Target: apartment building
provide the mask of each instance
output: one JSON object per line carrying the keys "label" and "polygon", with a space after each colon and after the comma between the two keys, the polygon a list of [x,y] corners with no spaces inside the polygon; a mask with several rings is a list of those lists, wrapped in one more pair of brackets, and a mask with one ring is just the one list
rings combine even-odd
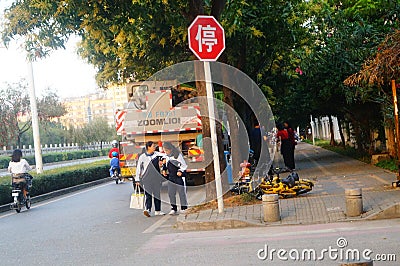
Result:
{"label": "apartment building", "polygon": [[71,125],[75,127],[81,127],[96,118],[103,117],[107,119],[109,125],[115,125],[115,111],[118,109],[122,109],[127,102],[126,90],[125,86],[115,86],[109,88],[106,90],[90,94],[80,97],[72,97],[63,99],[62,101],[67,110],[67,114],[60,118],[60,122],[68,129]]}

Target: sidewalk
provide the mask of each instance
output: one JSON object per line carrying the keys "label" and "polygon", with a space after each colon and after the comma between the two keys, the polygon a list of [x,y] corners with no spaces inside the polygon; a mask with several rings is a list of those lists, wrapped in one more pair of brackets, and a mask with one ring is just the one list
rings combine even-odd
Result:
{"label": "sidewalk", "polygon": [[[314,191],[292,198],[279,200],[281,221],[272,223],[263,222],[263,208],[261,202],[255,205],[239,206],[231,208],[225,208],[223,213],[218,213],[218,210],[205,210],[195,213],[178,216],[176,226],[182,230],[206,230],[235,228],[251,226],[262,226],[331,223],[336,222],[362,220],[400,218],[400,189],[391,188],[392,181],[396,181],[396,174],[335,153],[306,143],[300,143],[296,148],[295,156],[297,172],[301,178],[312,179],[315,183]],[[345,190],[350,188],[362,188],[363,212],[360,217],[346,217]]]}

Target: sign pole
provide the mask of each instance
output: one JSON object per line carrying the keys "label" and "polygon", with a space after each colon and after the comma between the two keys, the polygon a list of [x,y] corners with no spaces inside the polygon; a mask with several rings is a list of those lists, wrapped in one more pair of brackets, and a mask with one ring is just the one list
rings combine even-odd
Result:
{"label": "sign pole", "polygon": [[201,15],[196,17],[188,29],[188,33],[189,47],[196,56],[203,62],[206,86],[206,91],[208,107],[208,112],[210,123],[210,130],[215,179],[219,214],[223,212],[224,208],[222,188],[222,183],[220,169],[218,145],[216,128],[215,107],[213,89],[211,75],[210,65],[209,61],[216,61],[225,48],[225,36],[223,28],[213,16],[203,16]]}
{"label": "sign pole", "polygon": [[213,89],[211,77],[210,63],[207,61],[203,61],[204,65],[204,69],[206,85],[206,89],[208,108],[209,118],[210,122],[211,142],[213,158],[213,162],[215,175],[216,188],[218,208],[218,213],[223,213],[224,209],[223,195],[222,190],[222,185],[220,169],[219,155],[217,139],[216,124],[215,109],[213,93]]}

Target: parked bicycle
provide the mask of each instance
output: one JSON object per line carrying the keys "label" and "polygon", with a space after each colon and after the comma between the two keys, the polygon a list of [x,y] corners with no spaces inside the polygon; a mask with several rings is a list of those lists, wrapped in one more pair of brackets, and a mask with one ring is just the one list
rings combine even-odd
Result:
{"label": "parked bicycle", "polygon": [[311,180],[307,179],[300,179],[296,172],[291,172],[288,176],[284,178],[280,178],[280,174],[283,172],[283,168],[275,168],[271,167],[268,177],[262,181],[258,187],[258,198],[261,198],[263,194],[277,194],[283,198],[292,197],[309,192],[313,189],[314,184]]}

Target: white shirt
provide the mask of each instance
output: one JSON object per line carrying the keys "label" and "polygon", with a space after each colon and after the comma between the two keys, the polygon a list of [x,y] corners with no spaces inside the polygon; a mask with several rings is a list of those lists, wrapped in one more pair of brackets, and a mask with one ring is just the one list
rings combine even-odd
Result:
{"label": "white shirt", "polygon": [[185,170],[186,172],[187,167],[188,167],[183,157],[182,153],[179,153],[178,158],[176,158],[172,156],[166,156],[166,161],[168,164],[168,161],[178,161],[179,163],[179,170],[177,170],[183,173]]}
{"label": "white shirt", "polygon": [[25,159],[21,159],[20,162],[14,162],[10,161],[8,168],[8,172],[12,173],[13,174],[17,174],[26,173],[32,170],[28,163]]}
{"label": "white shirt", "polygon": [[[145,152],[146,153],[141,154],[138,160],[136,168],[136,172],[135,181],[139,182],[140,180],[141,174],[142,176],[145,172],[148,166],[153,159],[158,156],[160,157],[164,157],[165,155],[165,154],[155,151],[154,153],[150,155]],[[143,167],[142,165],[143,163]]]}

